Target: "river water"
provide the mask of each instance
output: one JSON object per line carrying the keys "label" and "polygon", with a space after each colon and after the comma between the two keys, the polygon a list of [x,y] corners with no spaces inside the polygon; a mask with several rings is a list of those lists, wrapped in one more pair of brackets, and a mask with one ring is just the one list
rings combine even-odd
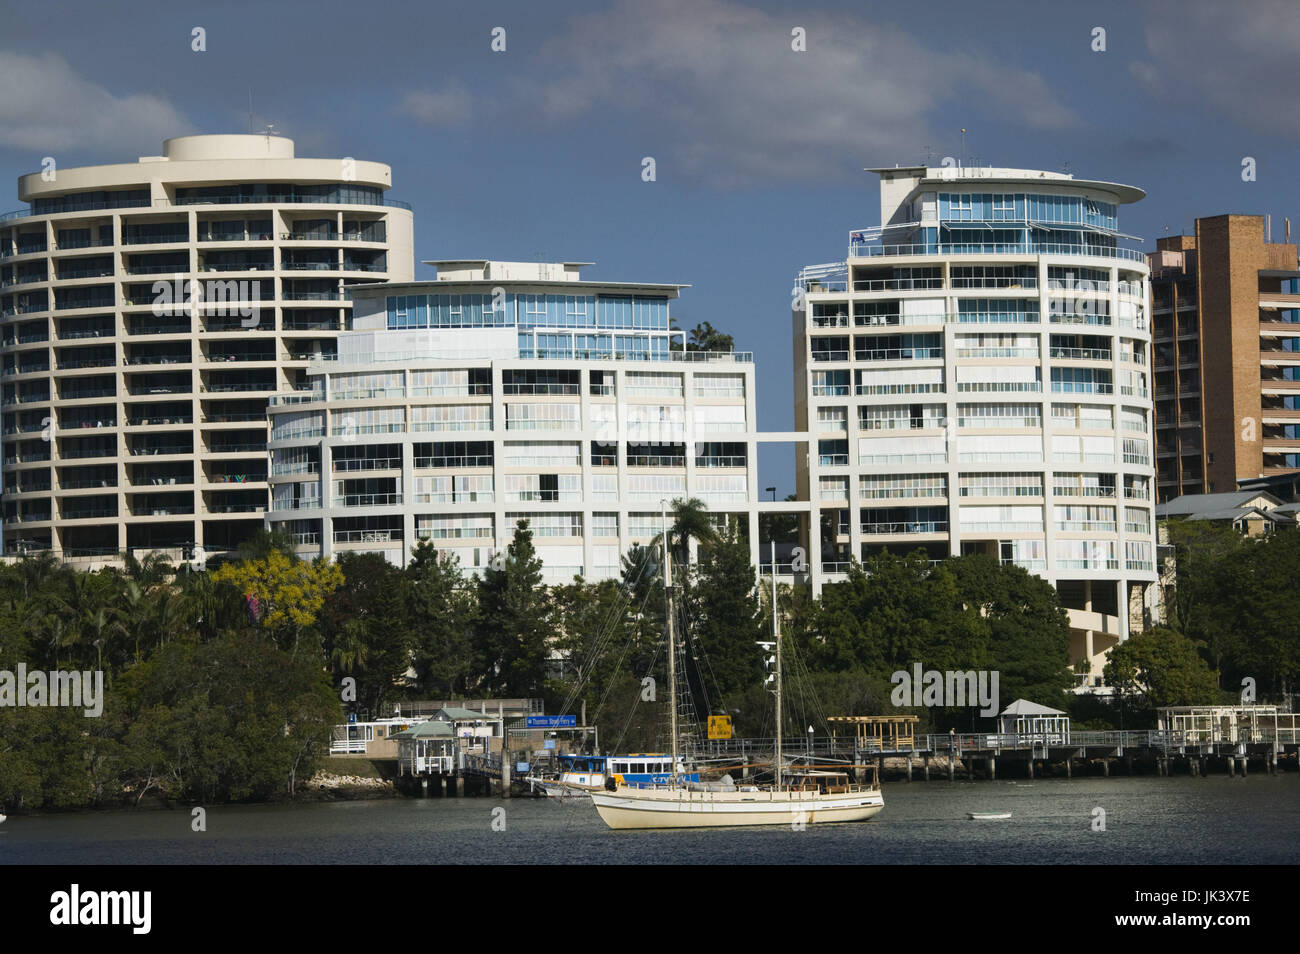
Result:
{"label": "river water", "polygon": [[[189,810],[90,813],[11,818],[0,827],[0,864],[514,864],[726,863],[755,864],[1300,864],[1300,777],[1284,776],[1052,779],[1031,781],[886,783],[884,812],[868,823],[809,826],[802,831],[774,828],[691,831],[609,831],[588,800],[468,798],[399,799],[290,805],[216,807],[206,810],[206,832],[192,832]],[[1012,812],[1006,821],[971,821],[966,812]]]}

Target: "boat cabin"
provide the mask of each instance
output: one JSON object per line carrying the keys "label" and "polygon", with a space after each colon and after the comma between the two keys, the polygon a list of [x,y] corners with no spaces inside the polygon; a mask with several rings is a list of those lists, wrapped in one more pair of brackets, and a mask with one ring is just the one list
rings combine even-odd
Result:
{"label": "boat cabin", "polygon": [[830,771],[787,771],[784,775],[784,788],[791,791],[814,792],[821,794],[842,794],[850,792],[851,781],[847,773]]}

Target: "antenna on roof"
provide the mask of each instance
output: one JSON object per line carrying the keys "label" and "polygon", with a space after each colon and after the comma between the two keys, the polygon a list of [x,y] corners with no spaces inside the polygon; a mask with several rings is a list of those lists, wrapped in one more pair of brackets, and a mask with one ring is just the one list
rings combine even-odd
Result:
{"label": "antenna on roof", "polygon": [[249,133],[253,134],[253,123],[252,100],[251,85],[248,89],[248,113]]}

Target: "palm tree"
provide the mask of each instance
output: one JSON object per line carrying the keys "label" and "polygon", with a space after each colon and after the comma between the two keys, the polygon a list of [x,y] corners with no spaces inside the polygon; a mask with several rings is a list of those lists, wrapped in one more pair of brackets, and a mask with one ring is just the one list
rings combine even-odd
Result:
{"label": "palm tree", "polygon": [[697,498],[684,499],[680,498],[672,502],[673,521],[669,529],[669,549],[675,553],[684,565],[690,562],[690,545],[693,540],[699,545],[710,546],[717,541],[718,535],[714,524],[710,518],[706,504]]}
{"label": "palm tree", "polygon": [[135,582],[146,591],[166,582],[174,571],[164,555],[155,551],[147,554],[143,560],[138,560],[128,549],[124,558],[123,574],[130,580]]}

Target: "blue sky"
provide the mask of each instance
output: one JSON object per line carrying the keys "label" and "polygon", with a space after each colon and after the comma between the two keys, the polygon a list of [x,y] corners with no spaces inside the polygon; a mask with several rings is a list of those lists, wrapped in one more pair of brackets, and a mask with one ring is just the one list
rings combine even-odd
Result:
{"label": "blue sky", "polygon": [[[585,278],[689,284],[674,312],[681,327],[709,320],[756,354],[761,428],[787,431],[793,423],[789,289],[799,266],[842,258],[848,231],[878,222],[876,179],[861,168],[960,155],[963,126],[969,162],[1060,171],[1140,186],[1149,198],[1121,211],[1121,229],[1147,240],[1191,229],[1195,217],[1235,212],[1273,215],[1274,240],[1281,239],[1283,217],[1300,212],[1294,157],[1300,121],[1293,99],[1300,56],[1300,6],[1292,2],[928,3],[922,18],[914,5],[849,2],[787,4],[726,0],[542,3],[369,2],[229,2],[211,6],[173,2],[21,4],[8,0],[0,10],[0,178],[11,183],[52,155],[63,168],[158,154],[163,137],[247,130],[250,87],[255,131],[271,123],[306,156],[352,156],[391,164],[394,196],[415,206],[417,257],[595,261]],[[781,447],[762,458],[761,482],[793,491],[792,449]],[[206,30],[206,52],[191,50],[193,27]],[[1257,181],[1242,182],[1241,162],[1256,159]],[[656,159],[656,182],[640,178],[645,156]],[[793,28],[806,30],[806,51],[791,50]],[[505,28],[505,52],[491,50],[495,27]],[[1105,51],[1092,50],[1095,27],[1105,28]],[[21,205],[11,184],[1,211]]]}

